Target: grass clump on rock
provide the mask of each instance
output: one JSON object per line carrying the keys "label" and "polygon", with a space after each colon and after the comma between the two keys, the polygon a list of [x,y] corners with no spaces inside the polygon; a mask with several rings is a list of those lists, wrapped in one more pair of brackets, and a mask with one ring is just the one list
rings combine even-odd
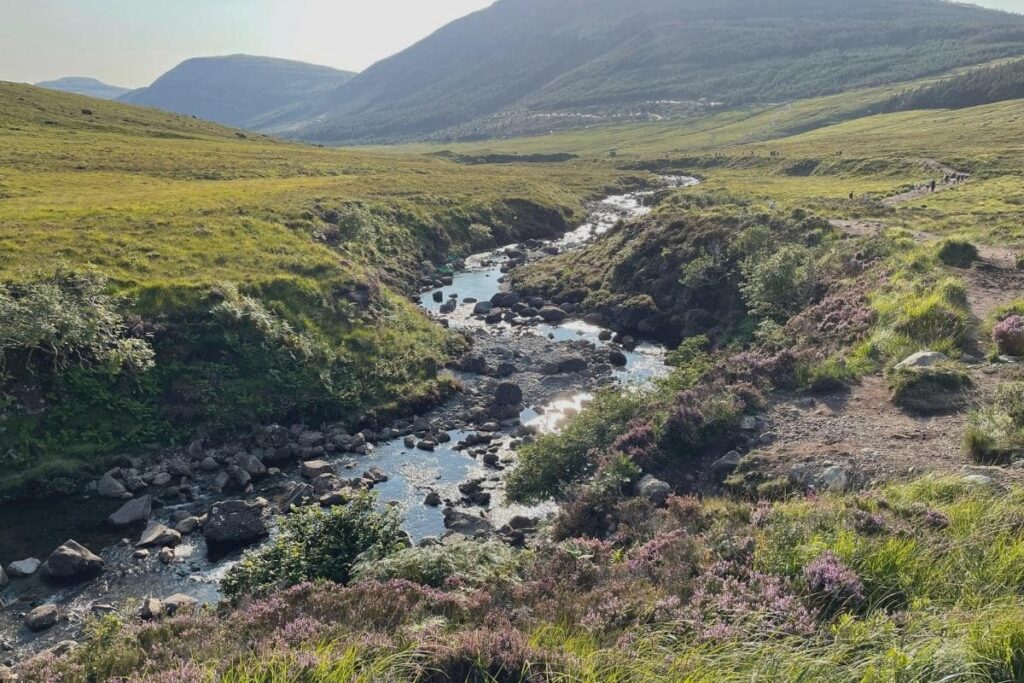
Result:
{"label": "grass clump on rock", "polygon": [[970,378],[962,368],[950,362],[944,362],[928,367],[895,366],[887,375],[890,392],[890,399],[893,404],[909,412],[920,415],[936,415],[954,412],[964,405],[964,391],[971,386]]}

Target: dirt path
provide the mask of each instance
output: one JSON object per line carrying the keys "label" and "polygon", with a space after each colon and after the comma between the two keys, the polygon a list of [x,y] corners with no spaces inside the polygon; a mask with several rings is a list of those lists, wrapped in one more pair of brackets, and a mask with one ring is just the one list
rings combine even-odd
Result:
{"label": "dirt path", "polygon": [[[965,411],[937,417],[918,417],[907,414],[890,403],[887,383],[882,376],[870,376],[851,389],[821,395],[812,400],[795,396],[780,396],[764,417],[767,444],[762,452],[772,475],[796,478],[803,472],[817,472],[834,465],[846,471],[853,484],[867,485],[879,481],[906,478],[928,472],[957,472],[971,466],[961,447],[969,409],[988,401],[1000,383],[1020,372],[1016,365],[992,365],[980,360],[967,367],[973,386]],[[979,261],[962,273],[970,309],[978,326],[997,309],[1021,297],[1024,286],[1024,274],[1016,268],[1016,253],[1003,247],[979,246]],[[857,237],[878,234],[889,226],[878,220],[830,220],[832,226],[848,235]],[[891,206],[931,194],[930,187],[887,198],[886,203]],[[913,238],[924,244],[941,238],[928,232],[915,232]],[[935,161],[935,171],[944,174],[957,173]],[[956,187],[953,183],[940,185],[936,191]],[[1015,477],[1020,471],[1006,470],[1005,477]]]}

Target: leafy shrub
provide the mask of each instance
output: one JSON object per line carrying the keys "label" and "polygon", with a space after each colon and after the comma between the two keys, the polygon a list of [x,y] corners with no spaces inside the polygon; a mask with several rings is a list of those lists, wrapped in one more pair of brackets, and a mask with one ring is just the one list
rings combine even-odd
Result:
{"label": "leafy shrub", "polygon": [[1000,353],[1012,356],[1024,356],[1024,316],[1016,315],[1010,315],[996,324],[993,329],[993,339]]}
{"label": "leafy shrub", "polygon": [[347,504],[326,511],[316,506],[304,507],[292,514],[280,518],[278,535],[267,545],[257,550],[248,552],[239,563],[232,568],[222,583],[223,592],[230,597],[264,593],[273,589],[314,580],[326,580],[344,584],[351,579],[353,566],[360,560],[387,556],[401,549],[405,537],[401,530],[401,517],[392,506],[378,512],[373,494],[361,493]]}
{"label": "leafy shrub", "polygon": [[352,578],[356,581],[370,580],[384,582],[395,579],[405,580],[430,587],[439,588],[452,583],[460,587],[476,587],[513,575],[518,562],[517,554],[505,543],[495,542],[465,542],[451,545],[438,545],[419,548],[408,548],[387,556],[358,562],[353,569]]}
{"label": "leafy shrub", "polygon": [[939,246],[937,254],[940,261],[945,264],[953,267],[962,268],[968,268],[978,259],[979,255],[977,248],[969,242],[962,240],[949,239],[942,242]]}
{"label": "leafy shrub", "polygon": [[36,355],[47,359],[53,369],[61,370],[73,364],[95,365],[114,373],[124,370],[143,372],[153,367],[153,351],[144,340],[130,335],[127,324],[119,309],[119,301],[108,293],[109,280],[98,273],[58,270],[54,274],[27,283],[0,285],[0,370],[13,354]]}
{"label": "leafy shrub", "polygon": [[811,303],[817,284],[817,274],[812,251],[804,247],[787,245],[767,257],[750,259],[743,264],[744,280],[740,287],[752,315],[783,323]]}

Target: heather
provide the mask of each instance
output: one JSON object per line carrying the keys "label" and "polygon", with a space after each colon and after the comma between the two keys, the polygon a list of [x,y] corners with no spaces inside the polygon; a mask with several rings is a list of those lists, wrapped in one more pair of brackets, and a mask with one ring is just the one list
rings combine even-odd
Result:
{"label": "heather", "polygon": [[[109,615],[90,624],[90,642],[63,659],[42,654],[24,668],[24,680],[253,681],[412,680],[425,681],[600,681],[819,680],[825,678],[847,681],[930,680],[1005,681],[1021,674],[1017,653],[1024,607],[1018,590],[1024,579],[1019,528],[1024,512],[1024,489],[975,488],[954,479],[928,478],[856,494],[794,498],[774,503],[673,496],[662,509],[623,496],[614,514],[618,532],[598,537],[540,541],[534,549],[518,551],[500,572],[478,572],[469,580],[422,571],[422,565],[438,566],[436,548],[402,550],[343,585],[307,582],[233,606],[147,624]],[[443,554],[475,558],[493,548],[470,541],[448,545]]]}

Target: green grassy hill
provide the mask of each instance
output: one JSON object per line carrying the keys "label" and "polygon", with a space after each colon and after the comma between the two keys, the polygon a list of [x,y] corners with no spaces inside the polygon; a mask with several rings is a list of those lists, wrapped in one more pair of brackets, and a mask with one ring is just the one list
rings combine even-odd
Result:
{"label": "green grassy hill", "polygon": [[[0,460],[4,465],[0,493],[33,482],[50,489],[64,485],[58,474],[99,467],[117,454],[187,441],[198,431],[228,431],[264,421],[333,416],[354,420],[369,411],[391,409],[438,394],[438,371],[460,345],[423,316],[406,299],[428,260],[440,266],[451,256],[518,238],[560,231],[579,213],[582,199],[616,183],[624,174],[584,164],[469,166],[422,156],[327,150],[247,134],[189,118],[19,85],[0,83],[0,276],[8,283],[0,292],[0,306],[20,323],[3,343]],[[110,349],[133,339],[153,350],[155,365],[145,372],[132,372]],[[111,312],[118,339],[98,338],[96,309]],[[25,313],[23,303],[32,301],[38,313]]]}

